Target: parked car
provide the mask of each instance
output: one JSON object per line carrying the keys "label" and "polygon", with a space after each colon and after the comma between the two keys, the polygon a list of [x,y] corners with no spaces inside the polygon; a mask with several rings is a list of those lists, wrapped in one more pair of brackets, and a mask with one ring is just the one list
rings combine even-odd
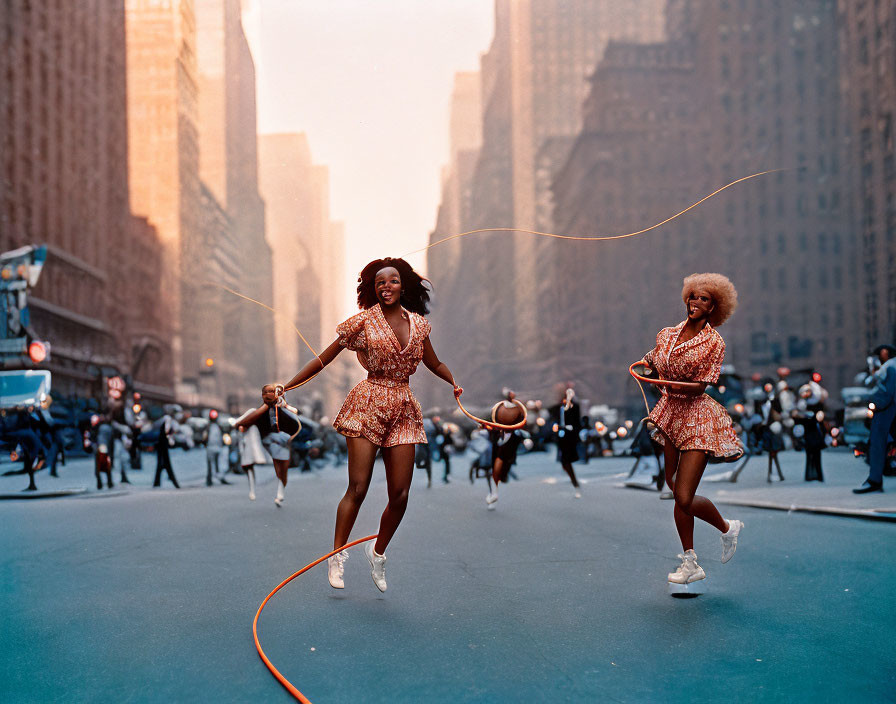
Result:
{"label": "parked car", "polygon": [[870,423],[873,412],[869,407],[869,401],[871,394],[871,388],[860,387],[845,387],[841,389],[841,396],[844,404],[842,436],[842,441],[850,447],[854,447],[861,443],[867,444],[870,433]]}

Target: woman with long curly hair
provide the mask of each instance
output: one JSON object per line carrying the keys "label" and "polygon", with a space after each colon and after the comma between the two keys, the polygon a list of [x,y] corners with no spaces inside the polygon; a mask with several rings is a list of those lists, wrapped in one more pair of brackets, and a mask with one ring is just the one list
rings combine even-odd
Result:
{"label": "woman with long curly hair", "polygon": [[[424,317],[428,312],[428,281],[419,276],[406,261],[398,257],[374,260],[365,266],[358,277],[357,300],[361,311],[337,326],[337,339],[314,360],[310,361],[285,387],[301,384],[333,361],[343,348],[355,351],[368,376],[351,390],[334,422],[335,429],[348,439],[348,488],[337,509],[333,549],[346,544],[370,483],[376,454],[381,449],[386,471],[388,503],[383,513],[375,544],[367,543],[365,547],[374,583],[381,592],[387,590],[384,552],[405,514],[414,467],[415,443],[427,443],[421,409],[409,388],[409,379],[421,361],[433,373],[453,386],[455,398],[462,393],[447,366],[438,359],[429,338],[431,327]],[[345,550],[329,559],[328,577],[332,588],[343,588],[344,563],[348,556]]]}
{"label": "woman with long curly hair", "polygon": [[737,306],[737,293],[729,279],[719,273],[692,274],[684,279],[682,298],[686,307],[686,319],[676,326],[665,328],[657,335],[655,348],[643,357],[643,362],[663,379],[688,384],[662,386],[662,396],[648,416],[656,428],[655,439],[664,446],[665,477],[674,497],[674,519],[683,550],[680,567],[668,576],[668,582],[685,584],[705,578],[705,572],[697,563],[693,545],[694,517],[700,518],[722,532],[722,563],[727,562],[734,554],[739,533],[743,526],[741,520],[725,520],[709,499],[695,494],[710,456],[733,462],[743,454],[743,449],[732,427],[731,419],[724,407],[704,393],[706,386],[718,382],[726,345],[716,328],[727,320]]}

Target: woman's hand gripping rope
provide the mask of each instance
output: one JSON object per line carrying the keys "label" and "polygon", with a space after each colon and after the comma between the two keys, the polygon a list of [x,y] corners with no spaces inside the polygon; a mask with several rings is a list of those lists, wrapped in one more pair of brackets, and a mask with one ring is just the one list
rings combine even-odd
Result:
{"label": "woman's hand gripping rope", "polygon": [[498,407],[504,402],[500,402],[492,408],[492,420],[488,421],[476,417],[466,410],[460,400],[460,396],[464,390],[460,387],[455,385],[454,391],[457,404],[462,413],[467,417],[486,429],[493,429],[505,431],[511,431],[522,428],[526,425],[527,419],[527,410],[524,404],[514,398],[513,402],[521,410],[523,415],[521,420],[514,424],[510,425],[500,424],[495,421],[495,414]]}
{"label": "woman's hand gripping rope", "polygon": [[697,394],[702,393],[704,386],[702,383],[694,382],[686,382],[667,380],[659,378],[649,378],[635,372],[635,368],[640,366],[652,370],[652,368],[645,359],[642,359],[629,365],[629,372],[638,384],[643,398],[647,415],[643,420],[649,421],[650,409],[642,383],[647,383],[662,387],[671,387],[675,389],[686,391],[691,391]]}

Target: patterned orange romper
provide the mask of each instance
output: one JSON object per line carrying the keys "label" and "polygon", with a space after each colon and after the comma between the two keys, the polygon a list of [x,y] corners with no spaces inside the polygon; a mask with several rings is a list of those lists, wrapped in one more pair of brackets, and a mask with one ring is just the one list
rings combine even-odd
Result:
{"label": "patterned orange romper", "polygon": [[345,348],[357,352],[359,360],[368,372],[368,377],[351,390],[333,424],[339,433],[348,437],[363,436],[380,447],[427,442],[421,409],[409,386],[409,378],[415,371],[423,356],[423,345],[431,329],[430,323],[419,314],[407,311],[410,324],[410,334],[407,346],[403,349],[378,304],[362,311],[337,326],[338,342]]}
{"label": "patterned orange romper", "polygon": [[[743,455],[743,448],[732,427],[731,418],[724,407],[706,394],[694,397],[675,392],[663,385],[661,397],[648,417],[671,441],[678,450],[702,450],[715,457],[733,460]],[[678,339],[686,321],[678,325],[661,330],[657,336],[656,347],[644,357],[652,365],[663,379],[686,382],[717,383],[725,351],[725,344],[720,334],[708,324],[691,340],[678,344]],[[664,445],[663,434],[655,433],[655,439]]]}

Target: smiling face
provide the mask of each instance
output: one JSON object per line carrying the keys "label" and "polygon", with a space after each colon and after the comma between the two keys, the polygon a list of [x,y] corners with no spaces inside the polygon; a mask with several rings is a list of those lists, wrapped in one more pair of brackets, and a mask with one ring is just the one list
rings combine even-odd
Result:
{"label": "smiling face", "polygon": [[712,296],[708,291],[701,289],[696,289],[691,291],[686,302],[687,314],[688,319],[692,321],[699,321],[707,319],[714,309],[714,302]]}
{"label": "smiling face", "polygon": [[401,295],[401,280],[400,275],[397,269],[393,267],[385,267],[376,273],[374,281],[374,288],[378,301],[383,305],[390,306],[398,303]]}
{"label": "smiling face", "polygon": [[275,385],[265,385],[262,389],[262,398],[264,402],[269,405],[273,404],[277,398],[276,390]]}

